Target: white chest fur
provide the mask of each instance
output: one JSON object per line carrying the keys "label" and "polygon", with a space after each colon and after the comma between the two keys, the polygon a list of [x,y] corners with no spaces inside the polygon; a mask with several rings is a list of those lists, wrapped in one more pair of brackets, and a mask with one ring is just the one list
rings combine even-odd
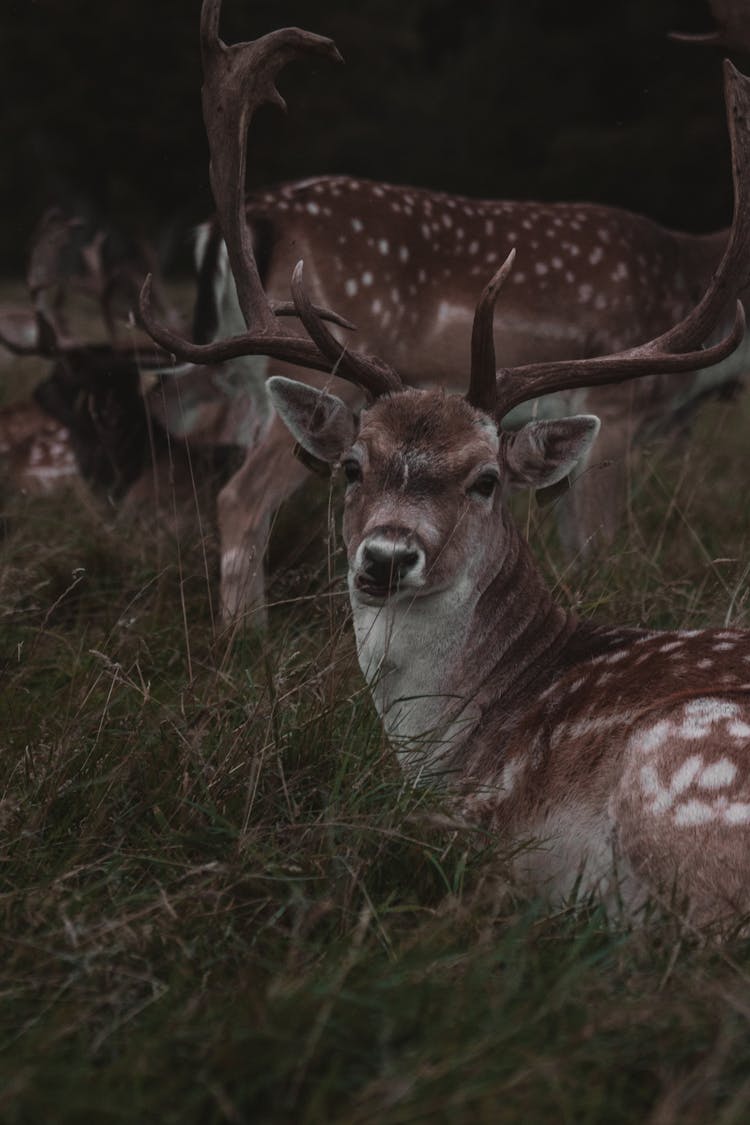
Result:
{"label": "white chest fur", "polygon": [[422,598],[401,598],[378,606],[363,604],[354,594],[352,602],[359,661],[389,739],[398,753],[402,766],[412,774],[433,771],[441,759],[475,723],[478,716],[464,682],[462,673],[471,616],[467,589],[459,587]]}

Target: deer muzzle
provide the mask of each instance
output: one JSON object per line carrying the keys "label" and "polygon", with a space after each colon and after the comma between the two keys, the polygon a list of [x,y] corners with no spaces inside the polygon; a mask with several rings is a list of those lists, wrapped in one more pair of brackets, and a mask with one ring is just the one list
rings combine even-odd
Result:
{"label": "deer muzzle", "polygon": [[387,598],[401,591],[418,589],[424,584],[426,559],[425,550],[413,534],[405,529],[384,528],[373,531],[363,540],[357,551],[352,575],[354,589],[359,593],[378,600]]}

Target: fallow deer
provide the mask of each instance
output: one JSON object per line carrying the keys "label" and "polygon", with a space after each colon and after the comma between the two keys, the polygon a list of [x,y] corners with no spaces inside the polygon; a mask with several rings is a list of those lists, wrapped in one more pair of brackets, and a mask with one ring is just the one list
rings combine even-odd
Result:
{"label": "fallow deer", "polygon": [[[257,272],[274,307],[284,300],[294,262],[304,256],[311,294],[322,305],[335,304],[359,329],[346,346],[356,352],[375,349],[412,384],[453,386],[469,336],[480,281],[515,246],[520,257],[505,302],[495,317],[496,341],[507,364],[583,358],[625,348],[663,332],[682,318],[704,291],[726,244],[728,232],[696,237],[667,230],[640,216],[604,206],[483,201],[343,177],[322,177],[249,196],[235,222],[256,252]],[[270,334],[265,318],[239,301],[219,223],[199,231],[200,280],[193,336],[199,347],[186,350],[173,334],[158,336],[165,348],[188,360],[229,359],[222,377],[222,392],[230,401],[234,440],[247,450],[244,465],[217,496],[217,515],[221,547],[221,599],[225,618],[253,609],[253,621],[261,622],[265,598],[263,562],[272,512],[305,480],[305,469],[293,456],[293,442],[272,409],[266,387],[268,360],[261,354],[240,358],[237,348],[223,342],[248,324]],[[594,459],[607,465],[584,474],[557,506],[569,550],[580,553],[599,526],[612,536],[620,510],[616,497],[625,491],[624,459],[630,441],[676,424],[707,394],[732,392],[748,364],[744,349],[739,351],[709,369],[704,363],[689,377],[657,372],[626,387],[565,388],[533,405],[523,404],[509,418],[516,425],[531,416],[552,417],[583,409],[598,414],[604,423]],[[191,432],[183,411],[200,418],[216,393],[208,382],[198,379],[164,410],[164,426],[181,435]],[[244,167],[236,163],[222,174],[240,181]],[[718,326],[720,331],[731,322],[731,301]],[[272,371],[285,371],[271,350]],[[213,151],[214,168],[227,157]]]}
{"label": "fallow deer", "polygon": [[[131,331],[127,340],[116,339],[112,301],[123,289],[120,268],[111,276],[103,261],[101,236],[83,246],[84,288],[98,300],[110,342],[79,340],[71,331],[64,311],[71,279],[66,262],[73,255],[68,236],[80,223],[53,208],[44,214],[32,239],[27,275],[30,305],[0,308],[0,339],[12,354],[45,358],[52,365],[47,375],[36,384],[31,398],[0,408],[0,452],[6,481],[14,491],[48,492],[80,482],[113,500],[126,500],[126,506],[136,507],[160,496],[169,511],[175,491],[186,500],[195,490],[184,441],[170,441],[158,419],[163,402],[158,383],[144,396],[142,389],[144,373],[171,367],[171,357]],[[216,406],[195,439],[195,445],[222,445],[216,421],[220,412]],[[166,403],[179,391],[171,383],[163,390]],[[202,382],[211,384],[211,371],[201,371]]]}
{"label": "fallow deer", "polygon": [[[228,49],[217,39],[218,0],[203,0],[204,105],[212,156],[212,179],[246,322],[256,329],[222,346],[223,354],[266,354],[321,370],[323,362],[364,391],[370,403],[359,419],[344,400],[306,384],[274,376],[268,385],[277,410],[311,458],[343,467],[348,483],[344,520],[350,592],[360,662],[388,734],[411,778],[437,777],[452,791],[463,814],[518,842],[539,836],[542,845],[523,852],[518,866],[531,885],[557,899],[581,891],[619,902],[635,913],[650,895],[675,894],[696,922],[729,921],[750,910],[750,634],[731,629],[664,633],[588,625],[555,604],[505,504],[508,487],[552,487],[590,448],[600,424],[592,415],[532,422],[513,433],[499,425],[512,409],[542,393],[631,379],[656,368],[680,372],[730,355],[745,330],[741,304],[728,337],[698,353],[737,286],[736,271],[750,249],[747,161],[750,84],[728,67],[727,94],[736,184],[735,217],[727,251],[707,293],[688,317],[649,344],[597,359],[529,365],[496,372],[493,327],[494,303],[512,265],[513,251],[485,289],[474,315],[468,395],[406,388],[397,372],[381,360],[345,352],[303,288],[301,262],[291,279],[294,306],[309,340],[282,332],[260,284],[244,222],[242,181],[247,105],[278,98],[273,78],[284,61],[304,52],[333,54],[330,42],[292,28]],[[180,344],[194,359],[217,353]],[[239,143],[231,159],[227,142],[234,130]]]}

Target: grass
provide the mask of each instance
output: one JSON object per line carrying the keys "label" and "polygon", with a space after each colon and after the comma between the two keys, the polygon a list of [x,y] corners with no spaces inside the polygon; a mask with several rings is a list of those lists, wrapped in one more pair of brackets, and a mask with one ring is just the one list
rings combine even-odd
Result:
{"label": "grass", "polygon": [[[313,484],[276,528],[270,636],[221,633],[210,612],[208,590],[215,590],[215,543],[180,542],[77,499],[9,497],[4,506],[8,534],[0,546],[0,903],[3,951],[0,960],[0,1121],[13,1125],[36,1123],[411,1122],[739,1123],[750,1119],[750,949],[738,939],[716,947],[667,919],[635,934],[609,924],[596,908],[552,913],[508,884],[505,843],[451,826],[437,794],[406,787],[385,744],[359,675],[339,586],[326,596],[325,493]],[[750,406],[706,409],[687,452],[648,456],[618,545],[575,576],[561,562],[548,515],[519,504],[551,581],[563,598],[604,619],[672,626],[747,622],[750,519],[744,499]],[[305,553],[291,546],[311,506],[321,513]]]}

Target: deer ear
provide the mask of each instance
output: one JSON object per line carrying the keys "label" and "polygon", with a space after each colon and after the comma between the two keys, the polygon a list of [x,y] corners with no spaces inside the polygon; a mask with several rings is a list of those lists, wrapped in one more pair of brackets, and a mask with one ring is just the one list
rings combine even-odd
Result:
{"label": "deer ear", "polygon": [[279,376],[275,376],[268,379],[266,384],[273,404],[280,417],[302,448],[314,457],[328,463],[335,463],[354,443],[357,433],[357,424],[354,414],[341,399],[303,383]]}
{"label": "deer ear", "polygon": [[511,486],[537,489],[550,487],[564,479],[589,452],[597,436],[600,425],[599,419],[592,415],[582,415],[557,420],[531,422],[509,437],[506,447],[507,478]]}

